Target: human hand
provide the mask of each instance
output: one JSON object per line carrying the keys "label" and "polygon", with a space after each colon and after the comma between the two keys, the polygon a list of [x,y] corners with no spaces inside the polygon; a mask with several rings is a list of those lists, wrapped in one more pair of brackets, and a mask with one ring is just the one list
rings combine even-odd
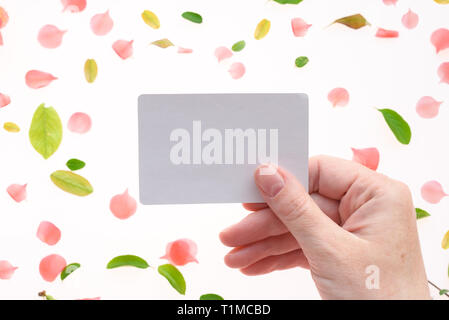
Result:
{"label": "human hand", "polygon": [[[256,183],[266,203],[244,204],[245,208],[253,212],[240,222],[224,230],[219,236],[225,245],[235,248],[225,256],[225,263],[232,268],[237,268],[247,275],[261,275],[277,270],[299,267],[310,269],[312,277],[322,298],[327,299],[429,299],[430,295],[418,238],[415,212],[410,192],[407,186],[354,162],[325,156],[310,158],[309,167],[309,194],[294,176],[279,167],[274,175],[259,175],[260,167],[255,174]],[[366,282],[370,272],[378,271],[378,288],[370,289]]]}

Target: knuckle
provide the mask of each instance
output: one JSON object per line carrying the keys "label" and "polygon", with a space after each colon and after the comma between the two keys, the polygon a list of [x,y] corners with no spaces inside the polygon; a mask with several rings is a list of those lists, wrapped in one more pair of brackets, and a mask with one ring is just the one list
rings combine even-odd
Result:
{"label": "knuckle", "polygon": [[306,209],[308,205],[308,199],[306,195],[302,195],[298,195],[288,200],[285,207],[284,214],[283,214],[285,219],[289,221],[292,221],[298,219]]}

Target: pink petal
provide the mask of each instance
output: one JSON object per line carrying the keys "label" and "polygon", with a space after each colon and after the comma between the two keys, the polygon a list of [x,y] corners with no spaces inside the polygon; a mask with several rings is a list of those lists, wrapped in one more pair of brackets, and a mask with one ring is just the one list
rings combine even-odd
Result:
{"label": "pink petal", "polygon": [[197,245],[192,240],[188,239],[180,239],[173,242],[168,243],[166,247],[166,254],[160,259],[165,259],[169,260],[172,264],[176,265],[181,266],[185,265],[190,262],[198,262],[196,258],[197,250]]}
{"label": "pink petal", "polygon": [[392,30],[382,29],[384,28],[378,28],[377,32],[376,33],[376,37],[383,38],[397,38],[399,35],[398,31]]}
{"label": "pink petal", "polygon": [[233,79],[240,79],[245,73],[245,67],[242,63],[238,62],[236,62],[231,65],[228,71]]}
{"label": "pink petal", "polygon": [[233,56],[233,53],[228,48],[221,46],[223,47],[218,47],[215,51],[215,55],[218,60],[218,62],[220,62],[225,59],[229,58]]}
{"label": "pink petal", "polygon": [[114,216],[120,219],[127,219],[133,215],[134,215],[137,209],[137,203],[135,199],[130,196],[127,189],[123,194],[120,194],[113,197],[110,202],[110,209]]}
{"label": "pink petal", "polygon": [[11,102],[11,100],[9,96],[5,94],[0,93],[0,108],[2,108],[10,104]]}
{"label": "pink petal", "polygon": [[188,48],[179,47],[178,49],[178,53],[183,54],[188,54],[193,52],[193,50]]}
{"label": "pink petal", "polygon": [[60,229],[56,227],[53,223],[45,221],[44,221],[40,223],[40,224],[37,231],[37,237],[43,242],[49,245],[54,245],[58,243],[61,237],[61,233]]}
{"label": "pink petal", "polygon": [[87,298],[77,299],[80,301],[96,300],[101,300],[101,297],[95,297],[93,298]]}
{"label": "pink petal", "polygon": [[9,20],[9,17],[7,13],[4,8],[0,7],[0,29],[6,26]]}
{"label": "pink petal", "polygon": [[26,83],[30,88],[37,89],[42,88],[47,86],[53,81],[58,79],[58,78],[48,73],[36,70],[32,70],[28,72],[27,73],[25,77]]}
{"label": "pink petal", "polygon": [[23,185],[16,184],[12,184],[7,188],[7,192],[11,197],[12,199],[18,203],[19,203],[25,200],[27,196],[27,192],[26,190],[27,184]]}
{"label": "pink petal", "polygon": [[123,40],[117,40],[113,45],[112,47],[119,57],[125,60],[126,59],[132,56],[133,52],[133,40],[129,41]]}
{"label": "pink petal", "polygon": [[438,70],[438,75],[440,78],[440,82],[449,84],[449,62],[446,62],[441,64]]}
{"label": "pink petal", "polygon": [[81,112],[78,112],[73,114],[70,118],[68,122],[68,129],[73,132],[76,133],[82,134],[86,133],[91,129],[92,123],[90,116],[86,114]]}
{"label": "pink petal", "polygon": [[329,92],[328,96],[328,100],[332,103],[333,107],[339,106],[343,107],[347,105],[349,101],[349,94],[347,90],[343,88],[335,88]]}
{"label": "pink petal", "polygon": [[406,14],[403,15],[402,19],[402,23],[404,26],[405,27],[409,29],[414,29],[418,24],[419,20],[419,16],[410,9],[409,10]]}
{"label": "pink petal", "polygon": [[50,49],[59,47],[61,45],[63,37],[66,32],[59,29],[56,26],[52,25],[44,25],[40,30],[38,36],[38,40],[41,45],[45,48],[49,48]]}
{"label": "pink petal", "polygon": [[352,148],[353,154],[353,158],[352,160],[361,164],[367,167],[372,170],[377,170],[379,162],[380,155],[378,149],[376,148],[372,148],[358,149]]}
{"label": "pink petal", "polygon": [[4,42],[3,41],[3,37],[1,31],[0,34],[0,46],[3,46]]}
{"label": "pink petal", "polygon": [[61,0],[61,2],[64,8],[63,7],[63,11],[69,10],[69,11],[73,13],[82,11],[86,8],[87,2],[86,4],[86,0]]}
{"label": "pink petal", "polygon": [[429,181],[422,186],[421,190],[421,194],[424,200],[425,200],[430,203],[435,204],[440,202],[442,198],[449,195],[444,192],[442,187],[440,183],[436,181]]}
{"label": "pink petal", "polygon": [[0,262],[0,279],[5,280],[11,279],[16,269],[18,269],[18,267],[15,267],[11,265],[8,261],[3,260],[1,261]]}
{"label": "pink petal", "polygon": [[396,4],[398,0],[383,0],[383,3],[386,5],[396,5]]}
{"label": "pink petal", "polygon": [[99,36],[103,36],[107,34],[112,30],[113,26],[114,23],[109,14],[109,11],[106,11],[106,12],[102,14],[98,14],[92,17],[91,22],[90,21],[91,28],[94,33],[95,34]]}
{"label": "pink petal", "polygon": [[307,24],[303,19],[299,18],[293,18],[291,21],[291,25],[294,36],[298,37],[302,37],[306,35],[308,30],[312,25],[311,24]]}
{"label": "pink petal", "polygon": [[62,257],[61,256],[56,254],[52,254],[42,259],[39,266],[39,271],[41,275],[44,280],[50,282],[54,281],[66,266],[66,260]]}
{"label": "pink petal", "polygon": [[423,96],[418,102],[416,106],[416,110],[419,115],[420,116],[427,119],[436,117],[438,115],[440,106],[443,102],[437,101],[432,97],[428,96]]}
{"label": "pink petal", "polygon": [[434,46],[436,48],[436,52],[438,53],[443,50],[449,48],[449,30],[444,28],[440,28],[433,32],[431,36],[431,42]]}

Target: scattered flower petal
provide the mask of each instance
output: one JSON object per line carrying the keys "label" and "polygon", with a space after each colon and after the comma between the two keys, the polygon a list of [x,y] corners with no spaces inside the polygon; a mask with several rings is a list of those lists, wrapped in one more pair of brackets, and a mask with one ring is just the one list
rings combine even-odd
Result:
{"label": "scattered flower petal", "polygon": [[119,57],[125,60],[126,59],[132,56],[133,52],[133,40],[129,41],[123,40],[117,40],[113,45],[112,47]]}
{"label": "scattered flower petal", "polygon": [[49,73],[44,72],[36,70],[32,70],[28,72],[27,73],[25,77],[26,83],[30,88],[37,89],[42,88],[47,86],[53,81],[58,79],[58,78]]}
{"label": "scattered flower petal", "polygon": [[0,46],[3,46],[4,45],[2,33],[0,31]]}
{"label": "scattered flower petal", "polygon": [[331,90],[328,95],[328,100],[332,103],[333,107],[339,106],[343,107],[347,105],[349,101],[349,94],[347,90],[343,88],[336,88],[332,90]]}
{"label": "scattered flower petal", "polygon": [[133,215],[134,215],[137,209],[137,203],[134,198],[130,196],[127,189],[123,194],[120,194],[113,197],[110,202],[110,209],[114,216],[120,219],[127,219]]}
{"label": "scattered flower petal", "polygon": [[383,0],[383,3],[386,5],[396,5],[396,4],[398,0]]}
{"label": "scattered flower petal", "polygon": [[1,93],[0,94],[0,108],[2,108],[10,104],[11,102],[11,100],[9,96],[5,94]]}
{"label": "scattered flower petal", "polygon": [[377,32],[376,33],[376,37],[383,38],[397,38],[399,35],[398,31],[392,30],[382,29],[384,28],[378,28]]}
{"label": "scattered flower petal", "polygon": [[438,75],[440,78],[440,82],[449,84],[449,62],[446,62],[441,64],[438,70]]}
{"label": "scattered flower petal", "polygon": [[61,0],[61,2],[64,8],[63,7],[63,11],[65,11],[67,10],[73,13],[79,12],[83,11],[86,7],[87,3],[86,4],[86,0]]}
{"label": "scattered flower petal", "polygon": [[427,119],[436,117],[438,115],[440,106],[442,103],[442,101],[437,101],[432,97],[428,96],[424,96],[418,101],[416,106],[416,110],[419,116],[420,116]]}
{"label": "scattered flower petal", "polygon": [[431,36],[431,42],[434,46],[436,49],[436,53],[438,53],[443,50],[449,48],[449,30],[444,28],[440,28],[433,32]]}
{"label": "scattered flower petal", "polygon": [[20,132],[20,127],[16,124],[12,122],[6,122],[3,127],[7,132],[14,133]]}
{"label": "scattered flower petal", "polygon": [[27,192],[26,190],[27,184],[23,185],[16,184],[12,184],[7,188],[7,192],[11,197],[12,199],[18,203],[19,203],[25,200],[27,196]]}
{"label": "scattered flower petal", "polygon": [[16,269],[18,269],[18,267],[15,267],[11,265],[8,261],[3,260],[1,261],[0,262],[0,279],[5,280],[11,279]]}
{"label": "scattered flower petal", "polygon": [[62,257],[61,256],[56,254],[52,254],[42,259],[39,266],[39,271],[41,275],[44,280],[50,282],[54,281],[66,266],[66,260]]}
{"label": "scattered flower petal", "polygon": [[214,53],[218,61],[219,62],[220,62],[225,59],[232,57],[233,55],[232,51],[227,48],[223,46],[221,46],[216,49]]}
{"label": "scattered flower petal", "polygon": [[444,192],[442,185],[439,182],[435,181],[429,181],[422,186],[421,190],[421,194],[424,200],[425,200],[430,203],[435,204],[440,203],[441,199],[449,195]]}
{"label": "scattered flower petal", "polygon": [[101,297],[95,297],[93,298],[87,298],[77,299],[80,301],[96,300],[101,300]]}
{"label": "scattered flower petal", "polygon": [[198,260],[196,259],[197,249],[197,245],[192,240],[186,239],[181,239],[168,243],[166,247],[166,254],[160,259],[167,259],[171,263],[178,266],[183,266],[190,262],[194,262],[198,263]]}
{"label": "scattered flower petal", "polygon": [[419,21],[419,16],[410,9],[409,10],[406,14],[403,15],[402,19],[402,23],[404,26],[405,27],[409,29],[413,29],[418,25]]}
{"label": "scattered flower petal", "polygon": [[372,148],[358,149],[352,148],[353,154],[353,158],[352,160],[361,164],[372,170],[376,171],[378,167],[380,155],[378,149],[376,148]]}
{"label": "scattered flower petal", "polygon": [[86,114],[81,112],[77,112],[72,115],[69,120],[68,125],[68,129],[73,132],[76,133],[82,134],[86,133],[91,129],[92,123],[90,116]]}
{"label": "scattered flower petal", "polygon": [[61,233],[60,229],[56,227],[53,223],[45,221],[44,221],[40,223],[40,224],[37,231],[37,237],[43,242],[51,246],[57,244],[59,241],[61,237]]}
{"label": "scattered flower petal", "polygon": [[231,65],[228,71],[233,79],[238,79],[242,78],[245,73],[245,67],[242,63],[238,62],[236,62]]}
{"label": "scattered flower petal", "polygon": [[59,47],[62,43],[63,37],[66,32],[59,29],[56,26],[52,25],[44,25],[40,30],[38,36],[38,40],[41,45],[45,48],[51,49]]}
{"label": "scattered flower petal", "polygon": [[189,54],[193,52],[193,50],[188,48],[178,47],[178,53],[183,54]]}
{"label": "scattered flower petal", "polygon": [[312,26],[311,24],[307,24],[303,19],[299,18],[293,18],[291,21],[291,25],[293,33],[295,37],[304,37],[307,33],[308,29]]}
{"label": "scattered flower petal", "polygon": [[93,33],[99,36],[103,36],[107,34],[112,30],[114,24],[109,14],[109,10],[104,13],[100,14],[98,14],[92,17],[90,24]]}
{"label": "scattered flower petal", "polygon": [[9,20],[9,17],[5,9],[1,7],[0,8],[0,29],[6,26]]}

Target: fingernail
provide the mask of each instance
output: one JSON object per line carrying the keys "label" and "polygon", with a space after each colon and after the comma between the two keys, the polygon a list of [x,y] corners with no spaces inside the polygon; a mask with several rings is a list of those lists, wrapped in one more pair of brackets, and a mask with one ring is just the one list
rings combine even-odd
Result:
{"label": "fingernail", "polygon": [[[285,184],[283,179],[276,168],[272,164],[267,166],[259,167],[259,168],[256,174],[256,182],[260,189],[268,196],[272,198],[276,196],[283,188]],[[266,174],[267,170],[272,170],[273,174]],[[264,172],[261,173],[262,169]]]}

